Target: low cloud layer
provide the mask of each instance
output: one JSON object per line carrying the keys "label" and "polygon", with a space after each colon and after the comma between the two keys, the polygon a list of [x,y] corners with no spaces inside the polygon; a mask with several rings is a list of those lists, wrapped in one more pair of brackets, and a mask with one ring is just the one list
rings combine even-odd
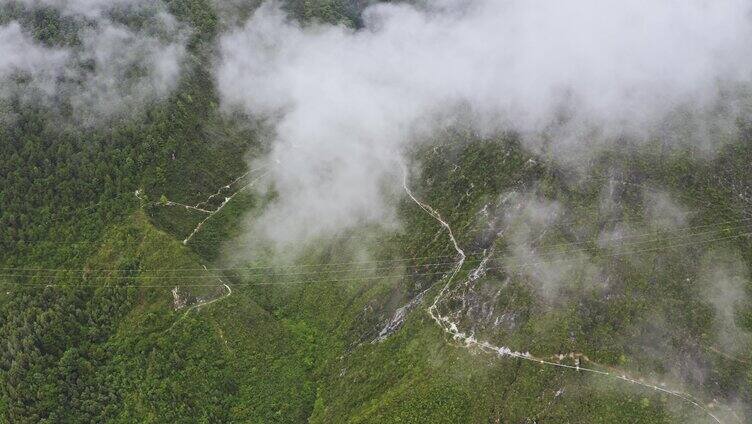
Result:
{"label": "low cloud layer", "polygon": [[522,276],[531,282],[534,289],[546,301],[552,303],[566,299],[565,295],[568,290],[600,288],[600,270],[580,247],[558,243],[552,243],[555,247],[549,249],[544,241],[548,232],[556,232],[556,224],[562,213],[562,206],[556,202],[546,200],[533,193],[519,193],[513,192],[505,196],[510,206],[505,210],[503,219],[505,228],[504,237],[509,249],[503,260],[503,268],[511,271],[515,275]]}
{"label": "low cloud layer", "polygon": [[44,7],[58,9],[62,14],[70,16],[84,16],[88,18],[100,18],[105,15],[111,9],[118,8],[148,5],[148,0],[5,0],[11,4],[21,4],[29,8],[39,8]]}
{"label": "low cloud layer", "polygon": [[4,80],[18,73],[26,74],[32,79],[40,82],[40,87],[49,95],[54,94],[54,80],[62,74],[62,70],[69,57],[69,52],[63,50],[48,48],[35,42],[31,36],[24,32],[20,25],[16,21],[7,25],[0,27],[0,62],[0,77]]}
{"label": "low cloud layer", "polygon": [[712,150],[743,109],[738,93],[752,78],[752,5],[744,0],[637,1],[445,0],[422,7],[400,4],[380,4],[365,9],[362,29],[325,25],[302,26],[288,18],[276,2],[263,4],[245,25],[223,36],[217,78],[224,104],[270,120],[277,126],[271,162],[280,161],[271,174],[281,198],[268,215],[290,231],[314,232],[388,217],[390,210],[381,202],[384,178],[399,173],[400,152],[410,143],[460,120],[486,135],[510,129],[523,134],[526,145],[533,151],[546,150],[565,163],[625,136],[637,141],[659,137],[670,142]]}
{"label": "low cloud layer", "polygon": [[[186,32],[162,6],[150,5],[140,0],[121,0],[110,2],[98,0],[53,1],[45,0],[25,0],[18,2],[0,2],[0,7],[11,7],[29,12],[42,8],[55,11],[75,21],[77,42],[72,44],[43,43],[32,36],[33,28],[25,28],[19,20],[13,20],[0,27],[0,78],[2,82],[0,100],[17,99],[26,104],[34,104],[56,109],[69,109],[78,124],[93,125],[108,117],[122,113],[129,113],[146,103],[164,97],[176,85],[185,53]],[[121,17],[139,13],[141,23],[137,29],[115,20],[110,13],[116,10]]]}
{"label": "low cloud layer", "polygon": [[703,269],[699,277],[707,300],[713,308],[714,314],[713,326],[716,331],[714,341],[723,351],[735,354],[743,351],[749,344],[752,337],[740,324],[740,317],[744,311],[749,311],[750,305],[748,299],[747,287],[749,287],[749,272],[743,261],[735,251],[718,250],[707,253],[703,261]]}

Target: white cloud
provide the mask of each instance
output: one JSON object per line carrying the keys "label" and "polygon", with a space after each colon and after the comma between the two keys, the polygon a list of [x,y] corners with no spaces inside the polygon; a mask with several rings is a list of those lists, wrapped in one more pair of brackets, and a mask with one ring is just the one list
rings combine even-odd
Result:
{"label": "white cloud", "polygon": [[645,213],[650,225],[659,229],[672,230],[686,225],[689,213],[667,193],[662,191],[648,190],[644,190]]}
{"label": "white cloud", "polygon": [[[40,87],[49,94],[54,94],[54,79],[61,74],[62,69],[70,55],[68,51],[45,47],[38,44],[27,34],[23,32],[21,27],[17,22],[13,22],[0,28],[0,80],[28,75],[33,79],[38,82]],[[7,84],[0,92],[3,93],[8,89]]]}
{"label": "white cloud", "polygon": [[[181,62],[185,52],[185,48],[180,38],[173,41],[163,41],[156,37],[132,31],[126,27],[111,23],[83,33],[83,45],[78,60],[91,61],[94,65],[94,71],[81,73],[77,70],[73,71],[75,78],[81,82],[80,88],[76,87],[72,100],[74,108],[87,112],[94,118],[110,115],[128,107],[137,107],[143,102],[158,99],[169,93],[176,84],[180,73]],[[141,73],[135,77],[129,73]]]}
{"label": "white cloud", "polygon": [[[271,158],[282,163],[273,170],[273,180],[281,197],[262,222],[284,226],[286,232],[314,232],[389,217],[391,211],[381,202],[385,176],[392,175],[402,159],[400,151],[413,140],[429,135],[440,119],[445,123],[460,116],[470,119],[478,131],[491,133],[508,128],[523,133],[528,147],[539,149],[538,136],[547,132],[554,141],[550,148],[563,161],[589,152],[618,136],[644,138],[703,117],[717,119],[718,105],[727,107],[722,124],[726,125],[739,106],[720,95],[721,88],[748,83],[752,74],[752,55],[746,54],[752,39],[751,4],[743,0],[664,0],[660,1],[546,0],[444,0],[424,9],[405,4],[382,4],[366,8],[362,30],[326,25],[302,26],[288,19],[275,2],[262,5],[243,27],[222,36],[217,81],[225,106],[270,119],[276,124],[276,137]],[[673,137],[675,142],[711,145],[703,132],[693,132],[690,137]]]}
{"label": "white cloud", "polygon": [[749,348],[749,344],[752,339],[750,333],[743,328],[738,321],[738,317],[742,311],[749,310],[750,305],[747,290],[749,283],[749,271],[738,253],[729,250],[717,249],[707,253],[701,262],[703,266],[699,278],[703,288],[703,294],[714,310],[714,324],[716,348],[724,352],[737,353]]}
{"label": "white cloud", "polygon": [[38,8],[42,7],[53,8],[58,10],[65,15],[75,15],[82,16],[93,19],[100,18],[110,10],[116,8],[142,6],[150,3],[146,0],[5,0],[0,3],[18,3],[22,4],[28,8]]}
{"label": "white cloud", "polygon": [[[112,2],[89,0],[55,2],[46,0],[27,0],[22,2],[27,8],[52,7],[63,13],[81,19],[79,33],[80,45],[57,47],[47,47],[36,41],[16,20],[0,27],[0,78],[3,84],[0,97],[19,96],[22,100],[57,107],[62,104],[71,106],[77,124],[94,125],[105,118],[121,113],[130,114],[145,103],[163,98],[174,88],[178,80],[185,52],[186,32],[170,14],[158,7],[139,0],[121,0]],[[145,23],[137,29],[115,22],[106,13],[118,7],[129,8],[144,15]]]}

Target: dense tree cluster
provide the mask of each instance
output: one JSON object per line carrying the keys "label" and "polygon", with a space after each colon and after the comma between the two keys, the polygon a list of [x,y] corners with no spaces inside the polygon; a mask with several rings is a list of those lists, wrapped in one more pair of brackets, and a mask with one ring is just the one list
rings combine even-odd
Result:
{"label": "dense tree cluster", "polygon": [[[152,402],[175,419],[192,415],[191,411],[172,410],[171,389],[122,375],[123,363],[137,361],[143,366],[171,370],[182,355],[170,349],[152,350],[150,357],[138,359],[144,346],[117,346],[111,341],[119,323],[148,289],[138,290],[121,280],[85,282],[80,275],[17,270],[32,269],[82,268],[97,251],[104,231],[114,223],[120,222],[141,206],[133,192],[142,188],[145,197],[157,199],[164,194],[186,198],[227,181],[243,165],[242,154],[254,137],[244,129],[237,129],[218,113],[212,73],[213,45],[218,23],[212,8],[206,0],[173,0],[164,2],[171,13],[192,29],[187,58],[177,87],[165,101],[147,104],[143,110],[128,111],[91,127],[78,127],[65,104],[28,103],[16,95],[0,99],[0,226],[0,279],[0,403],[0,420],[12,422],[103,422],[119,416],[127,421],[129,412],[121,409],[124,394],[136,384],[155,385]],[[87,23],[65,15],[53,7],[27,7],[26,2],[7,2],[0,7],[0,24],[16,21],[39,42],[49,47],[78,46],[80,29]],[[339,20],[337,2],[303,2],[289,5],[307,19]],[[137,28],[142,17],[115,10],[110,19]],[[128,259],[111,264],[118,269],[132,269],[129,279],[138,274],[138,260]],[[215,405],[214,420],[222,420],[228,406]],[[214,389],[214,400],[227,396],[223,389]],[[222,168],[211,172],[206,169],[218,165]]]}

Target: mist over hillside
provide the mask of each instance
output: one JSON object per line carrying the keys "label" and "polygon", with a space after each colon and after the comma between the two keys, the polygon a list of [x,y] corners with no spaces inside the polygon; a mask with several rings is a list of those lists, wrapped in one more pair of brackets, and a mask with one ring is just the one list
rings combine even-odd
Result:
{"label": "mist over hillside", "polygon": [[566,2],[488,1],[444,1],[418,6],[402,3],[372,5],[363,11],[363,27],[355,29],[344,25],[316,24],[303,26],[291,20],[279,3],[264,3],[244,24],[221,37],[217,82],[223,104],[269,119],[275,127],[270,163],[281,162],[272,171],[280,200],[256,226],[280,239],[392,219],[390,208],[382,201],[385,188],[399,191],[399,166],[411,146],[441,136],[442,132],[459,126],[486,138],[512,131],[521,135],[523,145],[534,153],[577,168],[619,143],[647,144],[658,140],[669,148],[690,148],[710,156],[737,134],[736,120],[749,114],[749,89],[752,61],[744,52],[752,39],[751,6],[743,1],[670,3],[577,1]]}
{"label": "mist over hillside", "polygon": [[752,217],[752,5],[747,1],[448,0],[388,2],[365,0],[63,0],[0,0],[0,422],[149,422],[380,423],[384,422],[563,423],[747,423],[752,416]]}

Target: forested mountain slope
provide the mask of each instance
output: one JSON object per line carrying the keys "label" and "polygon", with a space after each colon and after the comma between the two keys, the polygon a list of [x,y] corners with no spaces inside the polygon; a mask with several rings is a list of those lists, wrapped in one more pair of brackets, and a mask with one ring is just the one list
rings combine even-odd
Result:
{"label": "forested mountain slope", "polygon": [[[0,2],[0,24],[17,25],[47,53],[68,48],[77,59],[67,74],[53,77],[58,96],[30,94],[33,72],[11,74],[14,87],[0,96],[3,118],[0,130],[0,414],[3,422],[251,422],[255,423],[424,422],[742,423],[752,415],[752,281],[752,130],[744,119],[734,123],[739,130],[712,156],[693,146],[670,146],[659,138],[644,144],[620,143],[587,159],[587,166],[571,167],[530,149],[514,131],[486,135],[458,124],[406,149],[404,164],[395,164],[387,194],[396,215],[388,225],[363,224],[330,234],[291,240],[283,250],[247,230],[278,198],[268,164],[270,122],[223,109],[215,77],[219,34],[251,15],[257,4],[172,0],[142,6],[71,12],[46,2]],[[91,31],[107,25],[149,45],[184,46],[174,86],[158,95],[160,85],[139,85],[144,76],[163,68],[133,65],[123,85],[96,80],[97,58],[84,55]],[[362,25],[360,12],[366,3],[319,0],[284,3],[291,20],[304,27],[338,23],[346,33]],[[122,109],[93,113],[87,102],[68,94],[88,84],[129,99]]]}

